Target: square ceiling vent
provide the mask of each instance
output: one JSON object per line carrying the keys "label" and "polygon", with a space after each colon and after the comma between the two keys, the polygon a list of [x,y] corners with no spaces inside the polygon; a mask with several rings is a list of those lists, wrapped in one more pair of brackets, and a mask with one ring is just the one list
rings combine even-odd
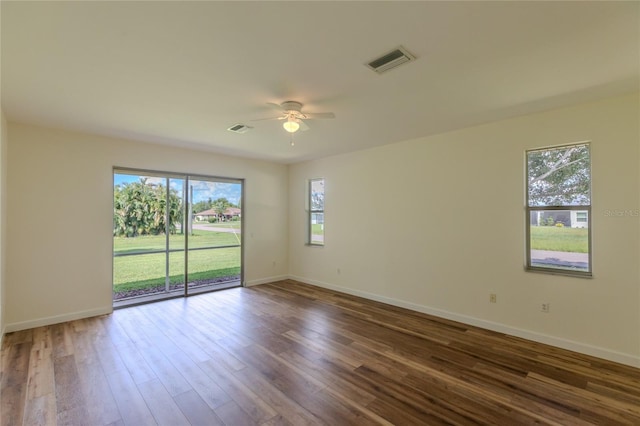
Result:
{"label": "square ceiling vent", "polygon": [[371,61],[366,64],[370,69],[379,74],[386,72],[408,62],[415,60],[415,57],[409,53],[406,49],[401,46]]}
{"label": "square ceiling vent", "polygon": [[245,133],[254,128],[243,124],[236,124],[226,129],[229,131],[236,133]]}

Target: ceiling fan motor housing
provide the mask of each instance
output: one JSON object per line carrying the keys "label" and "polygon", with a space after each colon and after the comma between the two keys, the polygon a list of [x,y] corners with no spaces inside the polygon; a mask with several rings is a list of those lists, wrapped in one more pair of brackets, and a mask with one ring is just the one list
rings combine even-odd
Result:
{"label": "ceiling fan motor housing", "polygon": [[286,101],[281,104],[282,109],[285,111],[290,111],[301,112],[302,104],[298,102],[294,101]]}

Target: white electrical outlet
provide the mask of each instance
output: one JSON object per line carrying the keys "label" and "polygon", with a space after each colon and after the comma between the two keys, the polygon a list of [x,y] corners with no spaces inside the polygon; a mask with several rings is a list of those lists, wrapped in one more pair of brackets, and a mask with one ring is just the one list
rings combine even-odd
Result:
{"label": "white electrical outlet", "polygon": [[549,313],[550,311],[550,303],[548,302],[544,303],[542,303],[541,307],[541,311],[544,313]]}
{"label": "white electrical outlet", "polygon": [[490,303],[497,303],[497,295],[492,293],[491,295],[490,293]]}

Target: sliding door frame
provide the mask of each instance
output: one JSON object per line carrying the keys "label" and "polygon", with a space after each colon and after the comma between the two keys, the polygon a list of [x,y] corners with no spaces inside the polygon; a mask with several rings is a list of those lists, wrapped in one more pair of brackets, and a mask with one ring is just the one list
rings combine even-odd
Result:
{"label": "sliding door frame", "polygon": [[[240,203],[242,207],[240,230],[240,286],[245,287],[245,275],[244,271],[245,255],[244,247],[245,241],[244,223],[245,217],[245,179],[198,174],[162,171],[136,168],[112,166],[112,206],[116,188],[113,184],[113,178],[117,173],[161,178],[165,179],[167,204],[165,208],[165,251],[152,250],[147,252],[137,252],[133,254],[124,254],[119,256],[154,254],[165,253],[165,289],[167,296],[161,300],[190,296],[215,291],[215,288],[190,294],[188,290],[188,263],[189,251],[206,250],[211,250],[237,247],[237,245],[229,246],[195,248],[189,249],[189,233],[192,229],[192,195],[189,184],[191,180],[199,180],[213,182],[241,184]],[[171,249],[169,240],[170,230],[168,201],[170,197],[170,179],[183,179],[183,213],[184,221],[182,225],[184,234],[184,247],[180,249]],[[176,294],[170,296],[169,259],[170,253],[184,251],[184,291],[182,295]],[[113,292],[115,248],[112,240],[112,268],[111,287]],[[132,302],[129,306],[148,302]]]}

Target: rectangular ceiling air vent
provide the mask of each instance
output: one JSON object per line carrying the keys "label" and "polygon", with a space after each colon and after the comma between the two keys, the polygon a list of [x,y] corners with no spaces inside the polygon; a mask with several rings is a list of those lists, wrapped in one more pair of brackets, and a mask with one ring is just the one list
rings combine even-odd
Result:
{"label": "rectangular ceiling air vent", "polygon": [[242,124],[237,124],[228,128],[227,130],[232,132],[239,133],[245,133],[251,129],[252,129],[252,127]]}
{"label": "rectangular ceiling air vent", "polygon": [[390,70],[410,61],[415,60],[415,57],[408,52],[403,47],[399,47],[385,54],[380,57],[373,60],[366,64],[372,70],[380,74]]}

